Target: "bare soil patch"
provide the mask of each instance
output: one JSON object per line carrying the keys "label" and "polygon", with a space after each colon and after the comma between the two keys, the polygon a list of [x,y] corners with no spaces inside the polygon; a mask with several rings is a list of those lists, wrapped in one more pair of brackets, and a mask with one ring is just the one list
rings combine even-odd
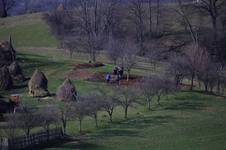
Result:
{"label": "bare soil patch", "polygon": [[[115,84],[124,85],[131,86],[137,83],[141,82],[142,77],[141,76],[131,75],[129,79],[129,80],[128,82],[125,74],[122,79],[118,82],[119,81],[116,81],[117,76],[116,76],[112,74],[111,75],[111,82],[110,80],[109,84]],[[105,79],[105,73],[103,72],[98,72],[100,73],[95,73],[91,76],[92,77],[88,79],[89,81],[100,82],[106,82]]]}
{"label": "bare soil patch", "polygon": [[88,63],[76,64],[72,65],[74,68],[74,70],[81,69],[94,68],[106,66],[104,64],[100,62],[95,62],[97,63]]}
{"label": "bare soil patch", "polygon": [[87,80],[93,76],[93,73],[86,70],[78,69],[80,70],[72,71],[66,74],[66,77],[72,79]]}

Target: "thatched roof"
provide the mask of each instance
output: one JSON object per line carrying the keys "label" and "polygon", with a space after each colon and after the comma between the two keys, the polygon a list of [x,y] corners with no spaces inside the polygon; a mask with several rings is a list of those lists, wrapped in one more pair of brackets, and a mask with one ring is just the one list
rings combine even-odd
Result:
{"label": "thatched roof", "polygon": [[76,99],[77,94],[76,89],[70,80],[71,79],[66,79],[63,83],[63,84],[58,87],[56,95],[57,95],[57,99],[63,101],[75,101]]}
{"label": "thatched roof", "polygon": [[8,69],[10,74],[13,79],[18,80],[24,80],[25,78],[23,74],[22,70],[19,64],[15,61],[14,62],[9,65],[11,66],[8,66]]}
{"label": "thatched roof", "polygon": [[12,88],[13,84],[13,82],[8,70],[9,69],[5,66],[4,66],[0,68],[0,90],[6,90]]}
{"label": "thatched roof", "polygon": [[0,67],[1,67],[5,65],[9,65],[15,60],[16,56],[15,51],[11,43],[11,39],[8,43],[8,41],[0,42]]}
{"label": "thatched roof", "polygon": [[49,95],[48,88],[48,81],[43,72],[39,71],[41,70],[36,69],[30,80],[28,84],[29,90],[29,95],[36,97],[42,97],[47,96]]}

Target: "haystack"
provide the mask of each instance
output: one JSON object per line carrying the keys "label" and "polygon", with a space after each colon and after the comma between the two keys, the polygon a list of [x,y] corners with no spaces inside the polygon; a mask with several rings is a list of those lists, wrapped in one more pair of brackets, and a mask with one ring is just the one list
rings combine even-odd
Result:
{"label": "haystack", "polygon": [[63,84],[58,87],[56,95],[57,95],[57,99],[63,101],[75,101],[76,99],[77,94],[76,89],[72,83],[69,79],[66,79],[63,83]]}
{"label": "haystack", "polygon": [[44,74],[44,73],[37,69],[32,76],[28,84],[29,90],[29,95],[35,97],[44,97],[49,95],[48,88],[48,81]]}
{"label": "haystack", "polygon": [[10,42],[6,41],[2,42],[0,42],[0,67],[7,65],[7,66],[11,64],[15,59],[16,58],[16,54],[14,49],[11,43],[11,39]]}
{"label": "haystack", "polygon": [[5,66],[4,66],[0,68],[0,90],[5,90],[9,89],[13,87],[13,82],[8,70],[9,69]]}
{"label": "haystack", "polygon": [[14,62],[9,65],[11,66],[8,66],[8,69],[11,76],[14,80],[22,80],[22,82],[25,78],[23,74],[22,70],[19,64],[15,61]]}

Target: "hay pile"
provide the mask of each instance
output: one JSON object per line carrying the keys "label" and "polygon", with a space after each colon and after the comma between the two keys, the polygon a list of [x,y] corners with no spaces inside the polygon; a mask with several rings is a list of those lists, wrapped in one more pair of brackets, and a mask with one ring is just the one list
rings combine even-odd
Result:
{"label": "hay pile", "polygon": [[24,75],[23,74],[22,70],[19,64],[15,61],[14,62],[9,65],[11,66],[8,66],[8,69],[10,74],[12,78],[12,79],[16,80],[20,80],[24,81],[25,79]]}
{"label": "hay pile", "polygon": [[15,59],[16,57],[16,53],[11,43],[12,42],[5,41],[4,42],[0,42],[0,67],[7,65],[5,66],[7,66],[11,64]]}
{"label": "hay pile", "polygon": [[5,90],[9,89],[13,87],[13,82],[8,70],[9,69],[5,66],[4,66],[0,68],[0,90]]}
{"label": "hay pile", "polygon": [[44,73],[37,69],[36,69],[30,80],[28,84],[29,90],[29,95],[35,97],[44,97],[49,95],[48,86],[48,81],[44,74]]}
{"label": "hay pile", "polygon": [[77,94],[76,89],[69,79],[66,79],[63,83],[63,84],[58,87],[56,95],[57,95],[57,99],[63,101],[75,101],[76,99]]}

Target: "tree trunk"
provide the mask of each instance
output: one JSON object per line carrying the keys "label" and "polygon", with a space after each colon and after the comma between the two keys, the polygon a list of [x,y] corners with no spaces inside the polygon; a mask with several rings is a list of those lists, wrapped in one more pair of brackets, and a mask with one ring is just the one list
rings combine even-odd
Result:
{"label": "tree trunk", "polygon": [[127,81],[129,81],[130,73],[129,69],[127,72]]}
{"label": "tree trunk", "polygon": [[151,98],[147,98],[148,106],[148,110],[151,111]]}
{"label": "tree trunk", "polygon": [[126,106],[124,112],[125,110],[125,113],[124,118],[127,119],[128,117],[128,106]]}
{"label": "tree trunk", "polygon": [[27,128],[26,136],[28,137],[30,134],[30,128]]}
{"label": "tree trunk", "polygon": [[97,114],[94,115],[94,116],[96,128],[98,128],[98,123]]}
{"label": "tree trunk", "polygon": [[82,119],[79,119],[79,131],[81,135],[82,132]]}
{"label": "tree trunk", "polygon": [[6,6],[7,8],[6,3],[4,0],[0,0],[0,17],[2,17],[3,18],[8,16],[7,11],[7,9]]}
{"label": "tree trunk", "polygon": [[206,83],[204,83],[205,88],[205,92],[208,92],[208,84]]}
{"label": "tree trunk", "polygon": [[216,16],[212,15],[211,17],[212,19],[212,23],[213,29],[214,39],[217,39],[217,20]]}
{"label": "tree trunk", "polygon": [[157,96],[157,102],[160,107],[160,102],[161,96],[159,93]]}
{"label": "tree trunk", "polygon": [[160,11],[160,0],[157,0],[157,8],[156,21],[156,30],[158,36],[160,31],[159,27],[159,23]]}
{"label": "tree trunk", "polygon": [[222,93],[219,91],[221,91],[220,88],[220,79],[218,79],[217,84],[217,94],[218,94]]}
{"label": "tree trunk", "polygon": [[149,32],[151,38],[152,32],[152,0],[149,0]]}
{"label": "tree trunk", "polygon": [[192,73],[191,80],[191,85],[190,90],[192,91],[193,90],[194,82],[194,77],[195,77],[194,73]]}
{"label": "tree trunk", "polygon": [[66,120],[62,120],[63,130],[64,134],[66,134],[66,130],[67,124]]}

